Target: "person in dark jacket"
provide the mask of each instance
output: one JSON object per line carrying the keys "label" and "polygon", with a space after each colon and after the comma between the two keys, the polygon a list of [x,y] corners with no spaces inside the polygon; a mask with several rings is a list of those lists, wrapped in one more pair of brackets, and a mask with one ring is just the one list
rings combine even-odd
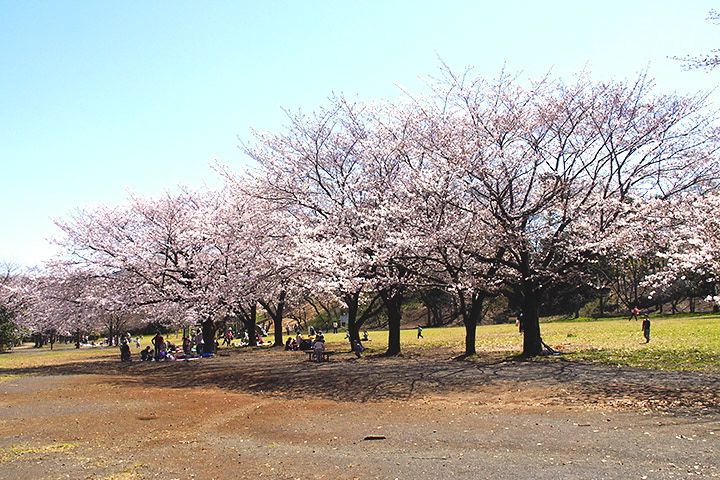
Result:
{"label": "person in dark jacket", "polygon": [[642,328],[643,334],[646,340],[646,343],[649,343],[650,339],[650,332],[651,324],[648,316],[646,315],[642,323]]}

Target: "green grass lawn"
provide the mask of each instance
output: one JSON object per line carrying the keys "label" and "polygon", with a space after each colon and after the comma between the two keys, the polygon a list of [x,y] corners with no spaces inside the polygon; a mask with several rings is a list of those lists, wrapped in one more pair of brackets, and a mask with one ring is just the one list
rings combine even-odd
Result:
{"label": "green grass lawn", "polygon": [[[701,315],[697,316],[677,315],[652,318],[651,343],[645,344],[640,327],[641,321],[629,321],[625,318],[581,321],[565,321],[543,322],[541,328],[544,341],[563,353],[562,359],[574,359],[616,365],[656,369],[689,370],[720,372],[720,315]],[[0,354],[0,374],[7,375],[14,369],[106,358],[120,358],[117,347],[86,347],[76,350],[72,344],[64,345],[57,344],[52,352],[47,346],[42,349],[22,348],[8,354]],[[463,354],[464,348],[464,327],[446,327],[442,328],[424,328],[424,338],[418,339],[416,329],[401,330],[402,351],[420,355],[432,351],[444,351],[450,356]],[[477,335],[477,349],[480,354],[486,353],[499,354],[510,357],[520,354],[522,349],[522,337],[513,324],[478,326]],[[383,353],[387,347],[387,331],[370,331],[370,342],[366,342],[367,353]],[[343,351],[349,349],[343,334],[325,333],[328,349]],[[179,346],[182,338],[180,334],[170,334],[169,338]],[[150,344],[151,335],[141,338],[142,348]],[[136,359],[140,350],[132,346],[132,353]],[[265,340],[272,342],[272,335]]]}
{"label": "green grass lawn", "polygon": [[[720,371],[720,315],[652,317],[651,342],[646,344],[642,334],[640,321],[629,321],[625,318],[581,321],[542,322],[541,329],[543,338],[546,343],[563,353],[565,359],[578,359],[615,365],[660,369]],[[423,339],[418,339],[415,329],[402,330],[401,335],[402,348],[411,350],[448,349],[458,355],[464,351],[464,327],[447,327],[443,328],[424,328]],[[520,354],[522,350],[522,337],[513,324],[479,326],[477,332],[477,352],[503,352],[510,356]],[[365,344],[372,352],[379,353],[387,349],[387,331],[371,331],[370,336],[372,342]],[[344,334],[325,334],[331,347],[345,348],[342,344]]]}

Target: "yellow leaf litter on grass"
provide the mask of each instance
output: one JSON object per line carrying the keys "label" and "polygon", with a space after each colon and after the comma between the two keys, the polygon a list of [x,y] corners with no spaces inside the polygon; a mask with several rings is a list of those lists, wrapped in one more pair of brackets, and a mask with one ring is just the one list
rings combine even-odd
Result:
{"label": "yellow leaf litter on grass", "polygon": [[26,455],[37,455],[53,453],[61,453],[68,452],[76,448],[77,445],[69,443],[55,443],[47,445],[31,447],[26,444],[21,444],[13,445],[7,449],[3,450],[0,450],[0,464],[11,461]]}
{"label": "yellow leaf litter on grass", "polygon": [[77,445],[69,443],[56,443],[42,446],[32,447],[25,445],[14,445],[10,447],[10,452],[18,456],[23,455],[32,454],[59,453],[66,452],[74,449]]}

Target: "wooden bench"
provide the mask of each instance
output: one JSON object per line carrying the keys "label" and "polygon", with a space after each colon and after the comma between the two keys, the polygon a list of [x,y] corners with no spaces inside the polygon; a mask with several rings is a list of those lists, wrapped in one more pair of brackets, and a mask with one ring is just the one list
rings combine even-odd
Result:
{"label": "wooden bench", "polygon": [[[322,351],[322,357],[323,361],[330,361],[330,356],[336,353],[337,352],[331,351]],[[308,350],[304,352],[308,355],[308,361],[314,361],[316,357],[316,352],[312,350]]]}

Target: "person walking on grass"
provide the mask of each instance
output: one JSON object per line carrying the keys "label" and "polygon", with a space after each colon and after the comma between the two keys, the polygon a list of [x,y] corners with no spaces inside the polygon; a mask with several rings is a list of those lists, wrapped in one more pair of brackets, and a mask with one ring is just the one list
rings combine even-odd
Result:
{"label": "person walking on grass", "polygon": [[642,328],[643,334],[646,340],[645,344],[646,343],[649,343],[650,339],[650,330],[651,324],[648,316],[646,314],[642,323]]}
{"label": "person walking on grass", "polygon": [[422,334],[423,329],[422,326],[418,325],[417,328],[417,338],[424,338]]}

